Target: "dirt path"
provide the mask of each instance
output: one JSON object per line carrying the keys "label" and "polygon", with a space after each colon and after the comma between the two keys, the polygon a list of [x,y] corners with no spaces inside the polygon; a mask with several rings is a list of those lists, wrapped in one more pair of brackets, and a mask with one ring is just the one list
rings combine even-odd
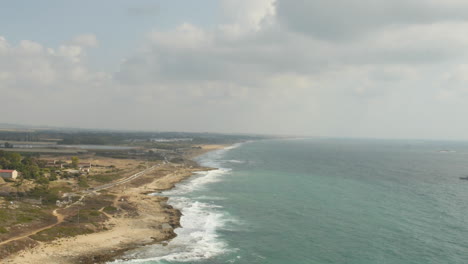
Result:
{"label": "dirt path", "polygon": [[55,209],[52,214],[56,217],[57,221],[56,223],[37,229],[27,233],[20,236],[14,237],[4,241],[0,242],[0,246],[8,243],[14,241],[29,237],[47,229],[51,228],[63,222],[64,220],[64,216],[56,211],[59,209]]}
{"label": "dirt path", "polygon": [[[87,190],[83,196],[77,201],[65,207],[65,209],[77,203],[82,201],[85,196],[90,193],[114,187],[121,184],[127,183],[141,176],[150,171],[161,165],[156,165],[151,167],[127,177],[111,183],[99,186],[95,188],[91,191]],[[14,237],[4,241],[0,242],[0,246],[18,240],[34,235],[42,231],[46,230],[55,226],[63,222],[65,217],[65,216],[61,214],[55,209],[52,214],[57,218],[57,222],[53,224],[40,228],[19,236]],[[116,198],[115,204],[118,198]]]}

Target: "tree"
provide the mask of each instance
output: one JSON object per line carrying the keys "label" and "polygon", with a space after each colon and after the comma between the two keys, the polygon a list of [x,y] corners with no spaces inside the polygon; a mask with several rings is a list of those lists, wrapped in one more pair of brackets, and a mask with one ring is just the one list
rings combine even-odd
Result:
{"label": "tree", "polygon": [[71,158],[72,163],[72,167],[75,168],[77,168],[78,167],[79,159],[78,157],[74,156]]}
{"label": "tree", "polygon": [[54,181],[58,179],[57,176],[56,172],[53,170],[49,172],[51,173],[50,174],[49,179],[50,181]]}
{"label": "tree", "polygon": [[43,185],[46,185],[46,187],[49,183],[49,179],[43,176],[40,176],[36,181],[36,183]]}

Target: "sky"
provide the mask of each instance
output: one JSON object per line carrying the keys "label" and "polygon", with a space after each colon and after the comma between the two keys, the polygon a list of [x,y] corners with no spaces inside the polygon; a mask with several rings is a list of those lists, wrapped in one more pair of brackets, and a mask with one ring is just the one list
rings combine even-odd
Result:
{"label": "sky", "polygon": [[410,138],[435,139],[468,139],[468,60],[468,0],[352,0],[341,1],[319,0],[206,0],[202,1],[122,0],[78,1],[46,0],[36,1],[4,1],[0,10],[0,123],[125,130],[249,133],[333,137]]}

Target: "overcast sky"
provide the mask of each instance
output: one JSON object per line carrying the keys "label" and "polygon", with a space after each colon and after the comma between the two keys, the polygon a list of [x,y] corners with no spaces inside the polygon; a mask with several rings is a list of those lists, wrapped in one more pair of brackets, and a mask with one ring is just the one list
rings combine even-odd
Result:
{"label": "overcast sky", "polygon": [[193,1],[121,0],[85,0],[77,1],[47,0],[35,1],[2,1],[0,13],[0,123],[136,130],[237,132],[337,137],[468,139],[468,1],[464,0],[220,0]]}

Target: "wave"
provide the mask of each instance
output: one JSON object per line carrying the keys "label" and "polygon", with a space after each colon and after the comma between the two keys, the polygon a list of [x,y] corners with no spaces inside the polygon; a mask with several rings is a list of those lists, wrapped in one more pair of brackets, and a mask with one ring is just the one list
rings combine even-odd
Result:
{"label": "wave", "polygon": [[221,167],[220,162],[222,162],[221,158],[229,151],[238,148],[243,145],[251,142],[253,141],[247,141],[245,142],[237,143],[229,146],[222,149],[219,149],[208,153],[196,159],[200,164],[204,166],[215,167]]}
{"label": "wave", "polygon": [[246,142],[242,142],[234,144],[230,146],[224,148],[224,150],[231,150],[239,147],[243,145],[244,144],[251,142],[252,141],[244,141]]}
{"label": "wave", "polygon": [[237,160],[227,160],[225,161],[229,163],[242,164],[246,162],[247,161]]}
{"label": "wave", "polygon": [[223,197],[211,196],[202,195],[195,198],[198,200],[202,200],[217,201],[225,200],[226,198]]}
{"label": "wave", "polygon": [[231,171],[231,169],[223,168],[213,170],[200,172],[196,172],[192,179],[178,184],[177,187],[171,190],[163,192],[162,193],[163,196],[174,196],[183,195],[206,188],[207,184],[213,183],[221,181],[223,176]]}
{"label": "wave", "polygon": [[218,238],[217,231],[225,225],[226,220],[222,212],[219,211],[220,207],[212,204],[196,201],[189,198],[179,197],[172,197],[170,203],[177,208],[182,208],[183,216],[181,219],[181,224],[183,228],[176,229],[177,237],[172,240],[167,246],[152,245],[146,247],[126,256],[133,259],[128,261],[117,261],[113,263],[142,263],[147,262],[156,263],[165,261],[174,262],[189,262],[211,258],[215,256],[229,252],[228,248],[225,242]]}
{"label": "wave", "polygon": [[[157,245],[150,245],[133,251],[125,255],[125,258],[132,260],[119,260],[112,263],[169,263],[190,262],[213,258],[213,257],[233,251],[235,249],[229,249],[227,244],[218,236],[218,231],[223,230],[227,230],[226,225],[231,225],[237,221],[234,218],[223,211],[222,207],[213,202],[224,199],[221,197],[212,197],[205,195],[194,195],[193,192],[198,191],[202,191],[210,184],[221,181],[225,176],[231,172],[231,168],[219,168],[213,170],[198,172],[189,180],[178,184],[172,190],[164,191],[161,195],[170,197],[168,203],[181,211],[182,215],[181,220],[181,227],[174,231],[178,235],[165,246]],[[204,166],[219,167],[226,152],[238,147],[242,144],[236,144],[227,148],[207,153],[199,158],[198,162]]]}

